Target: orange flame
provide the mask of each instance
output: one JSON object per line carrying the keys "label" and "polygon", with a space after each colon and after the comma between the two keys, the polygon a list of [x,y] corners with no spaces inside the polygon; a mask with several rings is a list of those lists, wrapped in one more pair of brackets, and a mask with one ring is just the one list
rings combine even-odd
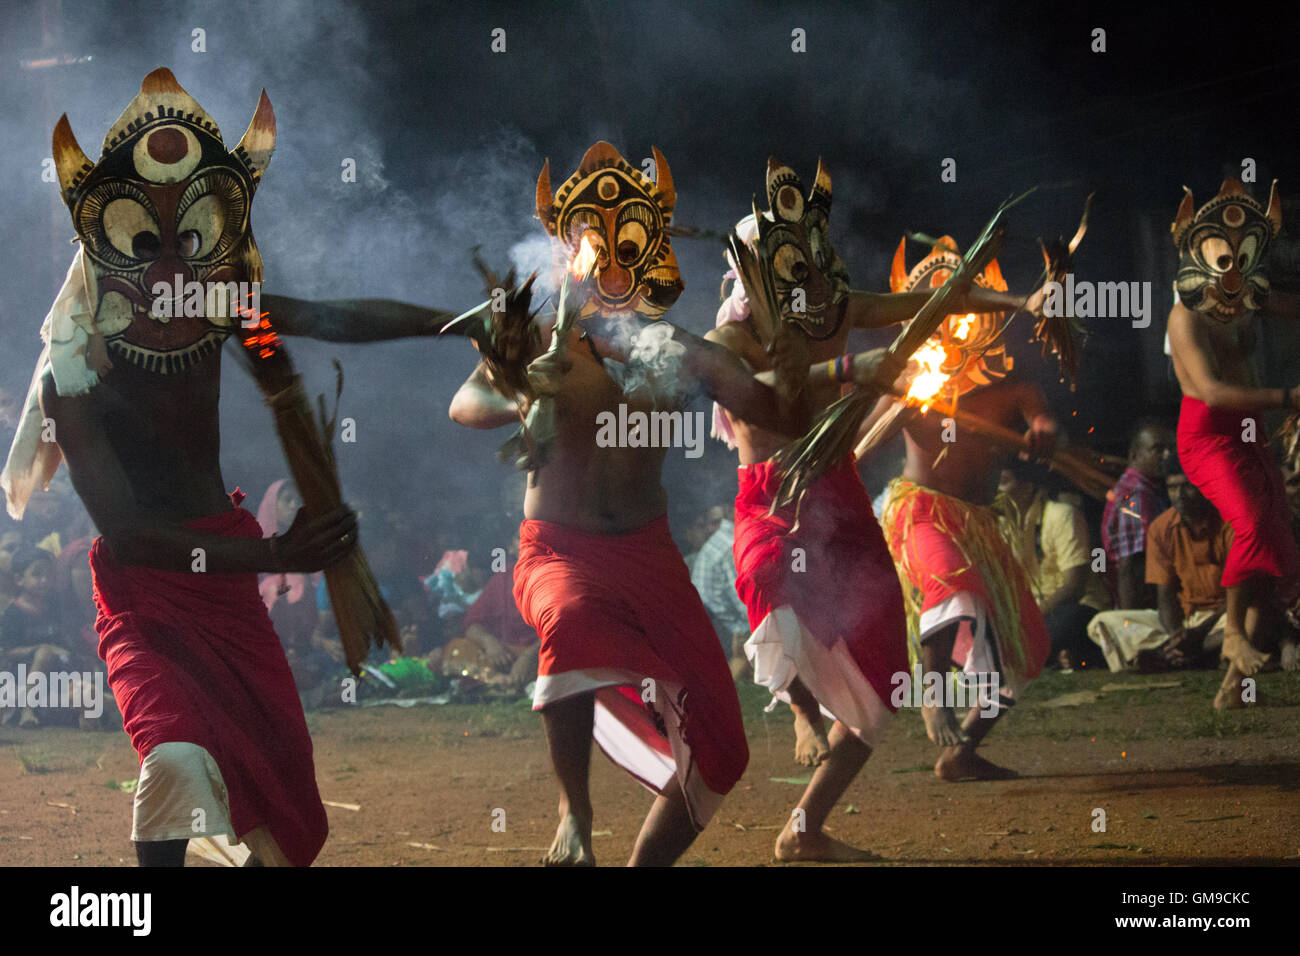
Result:
{"label": "orange flame", "polygon": [[574,277],[580,279],[586,279],[593,273],[598,257],[597,251],[590,234],[586,234],[583,238],[578,252],[570,263],[569,270]]}
{"label": "orange flame", "polygon": [[269,320],[269,312],[262,312],[259,317],[259,321],[243,338],[242,343],[247,350],[255,353],[261,358],[269,358],[274,355],[280,345],[280,340]]}
{"label": "orange flame", "polygon": [[921,366],[921,371],[913,378],[908,390],[906,398],[925,407],[938,396],[949,376],[940,370],[946,358],[946,352],[938,342],[930,341],[921,346],[911,358]]}
{"label": "orange flame", "polygon": [[957,341],[965,341],[975,320],[975,316],[972,312],[966,315],[958,318],[952,329],[952,338]]}

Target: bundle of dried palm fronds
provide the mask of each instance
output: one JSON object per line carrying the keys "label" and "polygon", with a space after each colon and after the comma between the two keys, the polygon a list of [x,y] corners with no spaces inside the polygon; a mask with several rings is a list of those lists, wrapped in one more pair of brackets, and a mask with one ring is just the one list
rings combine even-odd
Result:
{"label": "bundle of dried palm fronds", "polygon": [[[312,412],[302,384],[267,315],[263,313],[257,325],[243,330],[243,343],[250,358],[253,375],[275,417],[276,429],[307,514],[320,517],[342,506],[342,498],[332,440],[337,418],[337,400],[343,384],[342,368],[336,360],[337,386],[334,416],[326,416],[324,396],[318,396],[319,421]],[[326,583],[349,669],[357,676],[372,646],[401,650],[399,631],[359,544],[340,561],[324,570]]]}

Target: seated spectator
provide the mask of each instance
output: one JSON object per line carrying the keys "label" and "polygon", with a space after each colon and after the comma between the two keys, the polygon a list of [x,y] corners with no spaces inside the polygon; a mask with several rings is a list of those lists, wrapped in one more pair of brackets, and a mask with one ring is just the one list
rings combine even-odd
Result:
{"label": "seated spectator", "polygon": [[[300,694],[305,693],[317,686],[337,668],[337,662],[327,653],[313,643],[312,638],[318,622],[318,613],[314,596],[315,588],[322,576],[298,573],[264,574],[258,587],[276,632],[280,639]],[[265,538],[288,531],[302,503],[294,483],[286,478],[271,484],[260,503],[256,516]]]}
{"label": "seated spectator", "polygon": [[1107,576],[1115,606],[1123,608],[1150,608],[1154,606],[1154,596],[1145,586],[1145,544],[1151,521],[1170,507],[1163,486],[1163,465],[1174,446],[1173,434],[1168,427],[1157,422],[1145,421],[1138,424],[1130,441],[1128,466],[1109,495],[1102,518],[1101,542],[1106,554]]}
{"label": "seated spectator", "polygon": [[686,531],[687,547],[683,554],[683,559],[689,569],[693,569],[695,561],[704,543],[711,537],[727,514],[727,509],[721,506],[714,506],[701,513],[691,522]]}
{"label": "seated spectator", "polygon": [[463,637],[448,644],[440,657],[445,671],[458,673],[464,670],[477,670],[489,682],[498,682],[521,688],[536,678],[540,644],[537,633],[523,621],[513,596],[513,562],[506,570],[490,574],[488,580],[465,615]]}
{"label": "seated spectator", "polygon": [[490,542],[482,541],[465,550],[450,550],[444,553],[436,570],[422,581],[437,609],[438,616],[452,631],[459,630],[465,613],[474,602],[492,574],[492,546]]}
{"label": "seated spectator", "polygon": [[1025,569],[1036,600],[1045,617],[1051,643],[1049,662],[1067,669],[1101,665],[1099,656],[1087,637],[1087,623],[1098,612],[1110,606],[1103,580],[1091,570],[1091,550],[1086,521],[1081,510],[1072,504],[1050,500],[1046,489],[1035,484],[1038,466],[1016,460],[1002,472],[995,508],[1001,531]]}
{"label": "seated spectator", "polygon": [[[42,673],[70,664],[71,654],[60,639],[58,623],[49,607],[53,559],[46,550],[28,549],[19,552],[12,559],[16,596],[0,617],[0,667],[12,671],[20,664],[25,665],[28,673]],[[19,726],[25,728],[40,726],[41,720],[32,707],[24,707],[21,713]]]}
{"label": "seated spectator", "polygon": [[1158,588],[1157,609],[1121,609],[1097,615],[1088,625],[1089,638],[1102,648],[1112,672],[1131,665],[1143,670],[1162,670],[1174,667],[1214,667],[1222,644],[1226,593],[1220,582],[1233,531],[1202,493],[1187,479],[1176,457],[1167,461],[1167,490],[1173,505],[1151,523],[1146,544],[1146,581]]}
{"label": "seated spectator", "polygon": [[718,527],[699,549],[691,574],[691,580],[705,605],[723,646],[731,660],[733,675],[738,677],[749,668],[743,645],[750,635],[746,605],[740,600],[736,588],[737,575],[733,553],[734,535],[734,522],[725,516],[720,521]]}
{"label": "seated spectator", "polygon": [[0,615],[13,603],[17,594],[13,563],[14,556],[22,547],[22,538],[19,531],[10,529],[0,534]]}

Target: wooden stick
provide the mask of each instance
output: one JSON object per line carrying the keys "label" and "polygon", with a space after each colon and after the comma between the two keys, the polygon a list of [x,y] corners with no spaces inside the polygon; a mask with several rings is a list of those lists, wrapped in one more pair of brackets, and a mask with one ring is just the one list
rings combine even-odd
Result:
{"label": "wooden stick", "polygon": [[[1114,485],[1115,479],[1082,460],[1077,453],[1067,448],[1059,450],[1046,460],[1048,467],[1063,474],[1090,496],[1105,501],[1108,492]],[[962,411],[940,401],[935,401],[928,406],[930,411],[953,418],[956,423],[968,431],[1003,447],[1020,451],[1031,452],[1031,446],[1024,436],[1015,431],[968,412]]]}

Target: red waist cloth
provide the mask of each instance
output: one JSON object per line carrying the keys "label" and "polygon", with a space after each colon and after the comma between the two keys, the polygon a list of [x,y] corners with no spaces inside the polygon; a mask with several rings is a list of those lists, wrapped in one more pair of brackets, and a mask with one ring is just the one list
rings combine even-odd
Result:
{"label": "red waist cloth", "polygon": [[[520,552],[514,575],[514,596],[523,618],[540,636],[539,678],[577,671],[610,670],[625,671],[685,690],[682,700],[672,702],[682,713],[681,733],[708,788],[718,794],[726,794],[742,776],[749,757],[735,685],[717,635],[670,534],[666,515],[634,531],[617,535],[589,534],[550,522],[525,520],[520,527]],[[640,686],[628,686],[623,694],[644,712]]]}
{"label": "red waist cloth", "polygon": [[[1034,599],[1024,569],[1002,537],[991,511],[900,478],[893,482],[883,517],[890,550],[897,560],[898,572],[911,589],[912,637],[915,643],[950,621],[927,619],[928,613],[963,591],[979,597],[987,610],[1003,664],[1013,685],[1038,675],[1050,652],[1050,639],[1043,614]],[[969,648],[965,637],[960,637],[954,654],[960,660]]]}
{"label": "red waist cloth", "polygon": [[[1235,535],[1222,574],[1222,585],[1232,587],[1260,574],[1287,579],[1300,567],[1296,542],[1291,527],[1291,515],[1280,470],[1264,440],[1262,414],[1240,409],[1213,409],[1199,400],[1183,396],[1177,432],[1179,459],[1190,481],[1215,505],[1223,519],[1230,524]],[[1258,441],[1243,441],[1244,419],[1254,418]]]}
{"label": "red waist cloth", "polygon": [[[287,858],[295,865],[310,865],[325,842],[329,826],[316,785],[311,742],[290,670],[258,589],[257,574],[180,573],[117,563],[99,538],[92,544],[90,558],[98,616],[99,651],[127,731],[142,761],[158,743],[189,742],[205,748],[216,761],[228,791],[232,826],[239,837],[265,825]],[[252,514],[241,507],[186,523],[194,531],[238,538],[260,538],[263,532]]]}
{"label": "red waist cloth", "polygon": [[756,629],[771,612],[788,604],[808,631],[827,648],[840,639],[883,703],[892,697],[894,673],[907,673],[906,615],[898,576],[852,458],[845,458],[807,491],[801,504],[799,528],[793,534],[794,508],[767,514],[782,475],[769,461],[740,468],[733,551],[737,569],[736,590],[747,607],[751,628]]}

